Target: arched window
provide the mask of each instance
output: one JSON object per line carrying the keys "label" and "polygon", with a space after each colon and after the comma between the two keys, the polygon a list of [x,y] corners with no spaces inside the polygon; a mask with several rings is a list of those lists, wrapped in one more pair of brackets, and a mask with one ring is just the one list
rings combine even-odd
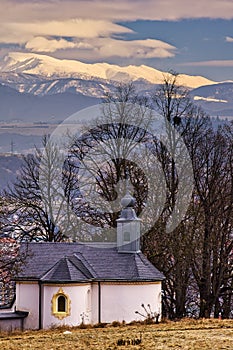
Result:
{"label": "arched window", "polygon": [[70,300],[67,294],[65,294],[62,288],[60,288],[57,293],[53,295],[52,302],[52,314],[56,317],[60,319],[62,319],[70,315]]}
{"label": "arched window", "polygon": [[67,300],[65,296],[63,295],[59,295],[57,299],[57,311],[60,312],[66,312],[66,308]]}

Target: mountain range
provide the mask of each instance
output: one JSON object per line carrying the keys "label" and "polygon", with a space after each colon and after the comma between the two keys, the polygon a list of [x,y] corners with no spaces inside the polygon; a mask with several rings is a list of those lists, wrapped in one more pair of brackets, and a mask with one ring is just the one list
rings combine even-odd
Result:
{"label": "mountain range", "polygon": [[[21,153],[28,152],[33,149],[35,145],[40,146],[43,132],[49,133],[60,122],[70,115],[83,108],[99,103],[106,92],[110,91],[120,82],[126,82],[133,81],[137,90],[143,93],[151,92],[162,82],[166,73],[144,65],[124,67],[102,63],[88,64],[72,60],[62,60],[43,55],[29,53],[13,52],[4,57],[0,64],[0,133],[1,137],[0,148],[0,189],[5,187],[9,182],[13,181],[22,162]],[[189,90],[194,102],[202,106],[212,116],[233,117],[233,82],[223,82],[219,83],[199,76],[191,76],[183,74],[179,76],[179,84],[186,86]],[[27,129],[26,133],[23,128]]]}
{"label": "mountain range", "polygon": [[[63,60],[44,55],[31,53],[11,52],[0,62],[0,96],[1,103],[0,114],[0,121],[35,122],[41,121],[54,122],[59,122],[76,111],[99,102],[106,92],[112,90],[114,86],[120,82],[133,81],[137,89],[142,92],[153,91],[158,84],[162,83],[166,73],[144,65],[138,66],[129,65],[124,67],[102,63],[88,64],[73,60]],[[218,83],[201,76],[192,76],[180,74],[178,83],[187,87],[194,101],[205,109],[210,115],[233,116],[233,82],[224,82]]]}
{"label": "mountain range", "polygon": [[[102,63],[89,64],[74,60],[63,60],[54,58],[49,56],[30,53],[11,52],[4,58],[0,67],[0,72],[19,74],[24,74],[42,77],[46,79],[54,79],[71,78],[85,80],[94,80],[111,81],[116,82],[133,80],[131,81],[144,80],[151,84],[158,84],[162,83],[165,72],[162,72],[153,68],[144,65],[138,66],[129,65],[124,67]],[[212,84],[214,82],[203,77],[199,76],[192,76],[181,74],[179,79],[179,83],[188,87],[195,88],[200,86]]]}

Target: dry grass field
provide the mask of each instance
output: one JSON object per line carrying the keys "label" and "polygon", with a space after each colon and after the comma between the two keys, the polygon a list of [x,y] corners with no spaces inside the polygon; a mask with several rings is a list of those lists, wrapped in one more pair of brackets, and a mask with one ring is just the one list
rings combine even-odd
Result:
{"label": "dry grass field", "polygon": [[[109,326],[102,328],[90,328],[84,329],[74,328],[68,329],[62,328],[45,331],[34,331],[10,334],[0,334],[0,350],[26,350],[30,349],[57,350],[82,350],[86,349],[95,350],[114,350],[133,349],[137,350],[141,349],[158,350],[174,349],[191,350],[198,350],[233,349],[233,320],[185,320],[178,322],[171,322],[149,325],[122,325],[117,327]],[[141,343],[139,344],[141,338]]]}

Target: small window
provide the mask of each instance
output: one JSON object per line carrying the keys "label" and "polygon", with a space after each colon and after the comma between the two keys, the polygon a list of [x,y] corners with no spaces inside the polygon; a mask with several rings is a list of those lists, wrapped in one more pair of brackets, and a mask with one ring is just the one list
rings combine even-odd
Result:
{"label": "small window", "polygon": [[52,302],[52,314],[56,317],[60,319],[62,319],[70,315],[70,300],[67,294],[66,295],[61,287],[55,295],[53,295]]}
{"label": "small window", "polygon": [[124,232],[124,242],[130,242],[130,232]]}
{"label": "small window", "polygon": [[60,312],[66,312],[66,305],[67,301],[65,296],[63,295],[59,295],[57,299],[57,311]]}

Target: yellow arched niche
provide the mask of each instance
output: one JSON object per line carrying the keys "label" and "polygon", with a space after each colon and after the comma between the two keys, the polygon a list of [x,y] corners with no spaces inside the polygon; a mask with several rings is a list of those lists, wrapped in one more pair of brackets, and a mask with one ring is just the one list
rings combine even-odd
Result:
{"label": "yellow arched niche", "polygon": [[52,315],[56,317],[61,320],[62,319],[70,315],[70,306],[71,302],[69,296],[64,292],[62,288],[59,288],[58,292],[52,296]]}

